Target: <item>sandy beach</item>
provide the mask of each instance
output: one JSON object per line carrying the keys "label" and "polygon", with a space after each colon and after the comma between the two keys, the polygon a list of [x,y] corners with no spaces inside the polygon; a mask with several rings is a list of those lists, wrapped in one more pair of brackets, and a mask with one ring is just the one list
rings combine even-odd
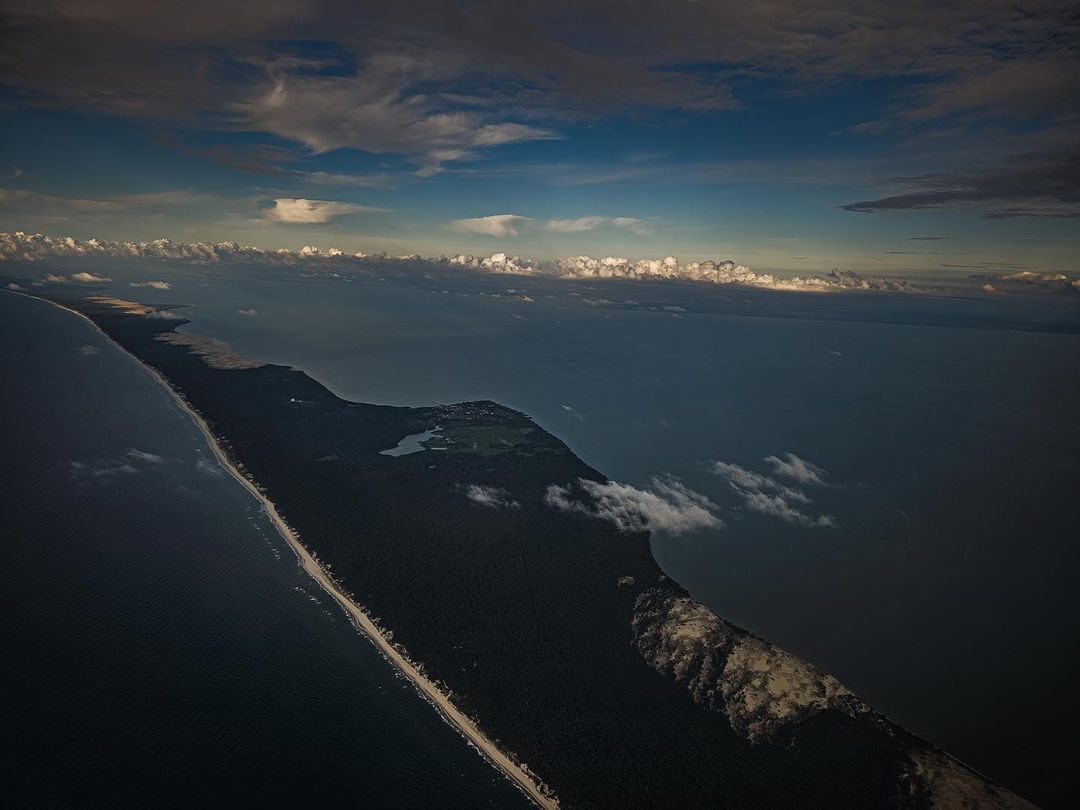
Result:
{"label": "sandy beach", "polygon": [[259,501],[277,530],[297,555],[303,569],[348,612],[359,628],[440,713],[443,717],[473,744],[489,762],[520,788],[536,805],[553,810],[559,807],[557,799],[545,794],[537,780],[516,764],[489,739],[474,723],[454,706],[448,697],[398,650],[360,606],[351,601],[338,587],[329,575],[311,555],[275,508],[274,504],[233,464],[200,414],[194,410],[163,376],[123,348],[84,314],[47,299],[40,299],[85,320],[103,337],[132,360],[166,390],[178,405],[193,421],[205,437],[217,460],[225,470]]}

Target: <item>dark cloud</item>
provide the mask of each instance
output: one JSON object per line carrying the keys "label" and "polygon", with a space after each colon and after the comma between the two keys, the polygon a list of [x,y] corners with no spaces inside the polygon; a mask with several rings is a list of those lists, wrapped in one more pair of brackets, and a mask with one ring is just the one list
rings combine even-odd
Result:
{"label": "dark cloud", "polygon": [[945,172],[898,178],[894,181],[910,190],[899,194],[842,205],[845,210],[867,213],[944,208],[960,208],[976,211],[989,218],[1039,217],[1050,218],[1071,218],[1080,216],[1080,150],[1067,153],[1020,154],[994,168],[972,172]]}
{"label": "dark cloud", "polygon": [[[1073,4],[1052,0],[1025,8],[997,0],[884,4],[873,0],[810,6],[796,0],[763,4],[609,0],[528,2],[420,0],[404,4],[288,0],[151,3],[133,0],[8,0],[0,18],[0,73],[7,88],[28,103],[223,129],[268,132],[313,151],[347,148],[412,156],[427,173],[498,145],[555,134],[563,123],[654,108],[693,115],[742,107],[741,89],[762,78],[789,91],[805,91],[843,79],[910,78],[918,83],[896,98],[894,118],[913,124],[975,113],[1008,117],[1035,113],[1060,116],[1077,109],[1073,87],[1077,17]],[[253,169],[278,174],[283,161],[256,155],[237,161]]]}

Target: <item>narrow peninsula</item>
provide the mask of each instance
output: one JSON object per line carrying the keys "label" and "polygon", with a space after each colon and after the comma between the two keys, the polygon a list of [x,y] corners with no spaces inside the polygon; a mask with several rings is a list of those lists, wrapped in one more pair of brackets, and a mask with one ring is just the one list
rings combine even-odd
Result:
{"label": "narrow peninsula", "polygon": [[148,306],[107,296],[40,296],[84,316],[150,370],[177,398],[206,434],[219,459],[261,502],[306,569],[434,705],[537,804],[544,807],[1017,808],[1031,805],[888,720],[831,676],[720,618],[663,573],[652,556],[648,533],[622,533],[608,523],[545,505],[549,485],[606,479],[525,415],[490,401],[412,408],[344,401],[301,371],[246,359],[222,341],[175,331],[187,322],[169,306]]}

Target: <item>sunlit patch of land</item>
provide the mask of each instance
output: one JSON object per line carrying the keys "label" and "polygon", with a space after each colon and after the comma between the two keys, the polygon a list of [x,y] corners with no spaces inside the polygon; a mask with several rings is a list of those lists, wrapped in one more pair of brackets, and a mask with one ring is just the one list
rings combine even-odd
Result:
{"label": "sunlit patch of land", "polygon": [[144,316],[152,314],[158,311],[159,308],[132,301],[108,296],[87,296],[87,299],[95,302],[101,304],[115,308],[136,316]]}
{"label": "sunlit patch of land", "polygon": [[189,352],[200,357],[205,364],[213,368],[227,370],[259,368],[265,364],[247,357],[238,352],[228,343],[221,340],[200,335],[171,332],[163,332],[155,335],[154,339],[163,342],[188,348]]}

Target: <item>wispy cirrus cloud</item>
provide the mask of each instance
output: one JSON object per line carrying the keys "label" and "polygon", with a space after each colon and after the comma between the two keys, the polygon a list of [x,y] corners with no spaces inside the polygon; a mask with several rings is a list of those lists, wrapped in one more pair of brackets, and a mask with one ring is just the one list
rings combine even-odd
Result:
{"label": "wispy cirrus cloud", "polygon": [[512,498],[506,489],[492,486],[476,484],[471,484],[463,488],[464,496],[476,504],[493,509],[509,509],[520,508],[521,504]]}
{"label": "wispy cirrus cloud", "polygon": [[316,154],[347,148],[378,154],[410,154],[420,163],[419,174],[427,177],[440,171],[444,163],[470,159],[476,151],[523,141],[548,140],[560,137],[551,129],[517,122],[491,120],[491,116],[470,110],[447,110],[434,103],[429,95],[410,90],[413,84],[445,77],[447,67],[432,60],[403,53],[372,53],[354,75],[330,75],[320,72],[323,63],[291,58],[277,58],[264,63],[269,84],[249,99],[232,103],[231,108],[256,128],[303,145]]}
{"label": "wispy cirrus cloud", "polygon": [[117,218],[123,215],[144,217],[176,212],[185,208],[195,211],[205,211],[208,207],[237,202],[223,198],[213,193],[196,192],[190,189],[171,189],[149,192],[104,195],[97,197],[62,196],[14,188],[0,188],[0,211],[9,217],[27,217],[38,222],[55,222],[75,220],[98,221]]}
{"label": "wispy cirrus cloud", "polygon": [[74,460],[68,463],[67,471],[72,480],[81,483],[85,483],[96,480],[107,481],[123,476],[135,475],[165,464],[165,458],[157,454],[135,448],[130,448],[120,456],[112,458],[98,458],[84,461]]}
{"label": "wispy cirrus cloud", "polygon": [[532,221],[527,217],[511,214],[501,214],[455,220],[448,224],[451,229],[461,232],[502,238],[519,236],[519,226]]}
{"label": "wispy cirrus cloud", "polygon": [[772,467],[774,474],[789,478],[804,484],[824,485],[827,474],[822,468],[815,464],[799,457],[793,453],[785,452],[782,459],[775,455],[766,456],[763,460]]}
{"label": "wispy cirrus cloud", "polygon": [[569,234],[593,231],[602,228],[611,228],[623,230],[642,236],[652,233],[652,229],[644,219],[629,217],[613,217],[593,215],[570,219],[539,219],[513,214],[497,214],[479,217],[454,220],[448,224],[450,228],[459,232],[504,238],[510,238],[525,234]]}
{"label": "wispy cirrus cloud", "polygon": [[[804,508],[813,502],[803,489],[780,482],[777,478],[751,470],[733,462],[711,461],[708,469],[715,475],[728,483],[733,491],[741,498],[747,510],[779,519],[787,523],[809,527],[835,527],[836,519],[830,515],[812,515]],[[825,485],[825,472],[822,468],[791,453],[786,453],[784,458],[771,455],[762,459],[773,468],[774,475],[786,477],[805,485]]]}

